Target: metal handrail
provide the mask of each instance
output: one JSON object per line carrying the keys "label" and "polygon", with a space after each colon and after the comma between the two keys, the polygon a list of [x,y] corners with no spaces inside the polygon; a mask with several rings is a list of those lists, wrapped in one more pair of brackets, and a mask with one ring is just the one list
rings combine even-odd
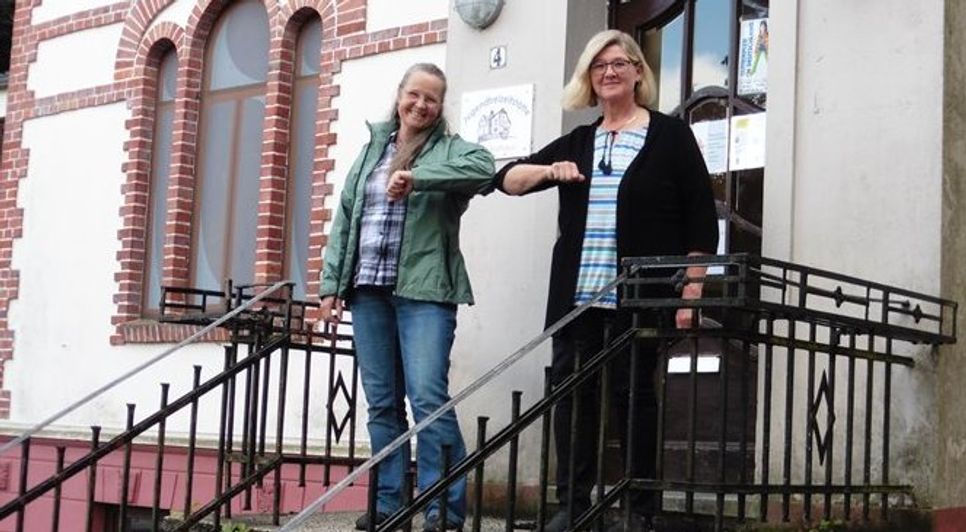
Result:
{"label": "metal handrail", "polygon": [[[860,305],[883,304],[882,316],[869,316],[867,309],[865,320],[851,318],[845,313],[811,311],[813,318],[823,318],[846,327],[864,321],[865,329],[913,342],[946,343],[955,341],[955,328],[950,335],[943,330],[944,321],[955,318],[958,305],[954,302],[826,271],[744,254],[719,256],[673,257],[627,259],[623,262],[624,272],[595,294],[591,300],[579,306],[457,394],[449,401],[396,439],[313,502],[281,528],[281,532],[295,530],[318,510],[403,445],[408,445],[412,437],[531,352],[539,345],[568,325],[616,287],[635,292],[646,285],[663,284],[662,291],[672,286],[677,289],[690,282],[718,283],[736,290],[724,297],[690,301],[665,298],[661,304],[650,305],[654,308],[684,307],[713,308],[719,304],[754,313],[770,311],[795,317],[798,306],[784,303],[786,287],[800,291],[798,304],[803,305],[805,296],[812,295],[831,300],[843,299],[851,303],[849,294],[821,289],[808,283],[807,276],[819,277],[832,282],[843,282],[867,291],[865,297],[854,297]],[[449,474],[411,503],[412,509],[428,501],[446,489],[447,480],[465,474],[521,430],[522,421],[532,422],[549,408],[546,397],[539,407],[527,411],[526,419],[516,419],[513,427],[505,429],[495,438],[451,468],[444,466]],[[890,300],[890,296],[905,297],[940,306],[938,316],[923,316],[938,323],[938,331],[928,331],[894,325],[888,321],[888,313],[910,314],[905,307],[908,303]],[[804,276],[796,280],[780,277],[775,281],[783,287],[781,304],[770,303],[749,292],[755,286],[766,286],[771,275],[762,266],[775,267]],[[690,266],[725,266],[741,273],[737,275],[706,274],[700,278],[689,278],[685,269]],[[912,359],[887,352],[881,355],[871,348],[868,360],[912,366]],[[676,270],[675,274],[665,279],[650,279],[637,275],[647,269]],[[628,307],[645,306],[659,300],[636,297],[624,298]],[[398,514],[378,528],[399,526],[408,515]],[[837,346],[835,352],[858,351]],[[881,300],[872,295],[871,291],[881,291]],[[585,523],[596,517],[595,513],[581,521]],[[782,339],[770,339],[777,346]],[[788,338],[788,342],[797,343],[798,339]],[[616,496],[623,488],[607,496]]]}
{"label": "metal handrail", "polygon": [[17,437],[0,446],[0,455],[21,444],[29,438],[118,385],[163,360],[182,348],[193,343],[213,330],[227,322],[285,286],[293,284],[286,280],[277,282],[247,301],[175,345],[89,393],[77,401],[59,411],[27,430]]}
{"label": "metal handrail", "polygon": [[636,274],[640,267],[632,266],[593,295],[591,299],[578,306],[540,334],[535,337],[454,396],[449,401],[398,437],[380,451],[371,457],[314,501],[280,528],[279,532],[293,531],[327,503],[369,471],[378,463],[404,445],[409,444],[410,439],[472,394],[477,390],[494,379],[569,324],[625,281],[628,277]]}

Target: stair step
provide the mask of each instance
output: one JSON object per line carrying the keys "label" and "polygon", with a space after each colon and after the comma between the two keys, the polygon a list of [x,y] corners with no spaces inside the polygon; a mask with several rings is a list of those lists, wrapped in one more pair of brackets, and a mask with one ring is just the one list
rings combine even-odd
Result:
{"label": "stair step", "polygon": [[[354,524],[361,512],[331,512],[317,514],[311,517],[297,529],[301,532],[344,532],[354,530]],[[221,531],[240,532],[275,532],[281,528],[270,525],[272,516],[262,515],[255,516],[237,516],[228,521],[223,521]],[[501,532],[506,530],[505,521],[494,517],[484,517],[481,522],[481,532]],[[214,528],[208,523],[202,523],[192,528],[192,532],[214,532]],[[422,530],[423,518],[419,516],[413,520],[413,530],[417,532]],[[293,516],[283,516],[281,520],[282,524]],[[470,530],[471,523],[467,522],[463,530]],[[170,528],[163,527],[162,530],[174,530],[174,525]],[[167,523],[174,522],[169,519]]]}

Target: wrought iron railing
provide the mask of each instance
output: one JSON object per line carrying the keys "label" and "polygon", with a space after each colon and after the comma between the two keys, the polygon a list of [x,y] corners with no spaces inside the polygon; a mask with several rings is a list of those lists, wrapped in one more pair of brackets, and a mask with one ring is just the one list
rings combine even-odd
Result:
{"label": "wrought iron railing", "polygon": [[[623,471],[615,475],[599,467],[593,506],[581,515],[572,515],[571,529],[600,529],[617,519],[630,519],[630,493],[646,491],[658,496],[657,522],[685,521],[690,529],[724,530],[730,522],[788,520],[794,508],[808,521],[818,517],[869,520],[874,509],[888,521],[893,497],[912,495],[914,486],[892,481],[891,425],[894,369],[914,367],[916,347],[955,342],[957,303],[810,267],[745,255],[711,257],[658,257],[625,260],[623,274],[609,287],[618,286],[623,308],[636,316],[629,330],[612,332],[612,340],[570,377],[552,386],[547,370],[543,397],[522,411],[519,390],[510,394],[511,422],[491,436],[487,436],[487,418],[478,418],[477,448],[456,464],[441,463],[441,479],[380,525],[370,518],[370,531],[409,529],[412,518],[438,497],[443,509],[446,490],[456,480],[473,472],[475,509],[468,527],[480,531],[484,470],[495,453],[507,448],[506,527],[543,529],[548,510],[550,412],[562,399],[576,400],[579,386],[596,381],[603,415],[609,399],[610,366],[616,356],[629,349],[633,376],[643,341],[658,345],[658,394],[656,471],[652,479],[632,476],[627,455]],[[519,436],[531,427],[540,429],[539,491],[535,517],[516,513]],[[590,304],[581,306],[456,396],[437,413],[452,408],[586,311]],[[667,311],[689,306],[704,314],[705,327],[678,329],[670,318],[658,323],[640,319],[644,312],[670,317]],[[430,417],[360,467],[354,474],[378,473],[378,462],[436,418]],[[345,486],[337,485],[282,528],[293,530]],[[693,301],[667,295],[691,282],[704,282],[704,297]],[[699,360],[710,357],[717,361],[717,370],[699,374]],[[598,465],[608,462],[606,438],[598,439]],[[706,275],[688,279],[690,266],[707,266]],[[670,364],[686,363],[684,373],[669,373]],[[635,394],[636,379],[630,378],[628,394]],[[600,431],[606,433],[607,416],[602,415]],[[375,497],[370,497],[370,515],[375,511]]]}
{"label": "wrought iron railing", "polygon": [[[151,530],[160,530],[165,514],[180,514],[180,518],[165,525],[165,530],[189,530],[206,517],[216,528],[235,511],[253,511],[253,489],[270,483],[268,508],[277,524],[281,507],[283,467],[297,468],[298,486],[307,486],[307,471],[316,471],[323,489],[361,462],[356,449],[356,411],[358,376],[351,337],[346,331],[350,325],[316,334],[304,319],[316,304],[292,300],[291,284],[232,286],[228,282],[225,291],[164,288],[161,321],[197,325],[199,330],[189,339],[146,362],[6,444],[5,449],[19,447],[20,474],[18,496],[0,507],[0,524],[12,523],[15,530],[42,530],[40,523],[50,523],[50,529],[95,530],[112,526],[94,512],[99,503],[98,472],[109,464],[121,462],[116,530],[126,530],[133,482],[132,450],[142,449],[155,455],[153,467],[139,466],[139,471],[152,479]],[[195,366],[190,391],[169,401],[169,384],[161,384],[160,409],[136,422],[135,404],[127,404],[127,426],[107,442],[101,442],[102,427],[91,427],[90,451],[65,461],[65,444],[57,444],[57,466],[53,474],[35,482],[30,459],[31,443],[38,433],[80,406],[209,333],[216,326],[230,329],[221,372],[202,380],[202,365]],[[186,469],[180,478],[165,476],[165,460],[171,460],[168,423],[178,413],[189,417],[184,449]],[[63,522],[60,516],[64,484],[73,478],[86,476],[86,523]],[[218,406],[217,427],[214,445],[204,449],[199,443],[198,410],[204,400]],[[320,401],[312,392],[320,385],[313,381],[313,364],[327,364],[328,383]],[[208,481],[211,471],[195,471],[200,459],[214,456],[214,483]],[[289,366],[294,357],[301,357],[301,382],[290,382]],[[310,418],[324,417],[324,436],[309,426]],[[297,397],[301,403],[294,416],[285,401]],[[300,423],[293,431],[285,428],[293,417]],[[174,492],[184,495],[174,501]]]}
{"label": "wrought iron railing", "polygon": [[[617,287],[624,310],[636,316],[629,329],[612,331],[603,349],[567,378],[552,384],[547,371],[542,396],[524,409],[521,391],[510,393],[510,422],[489,436],[486,418],[478,418],[476,449],[458,463],[441,463],[441,481],[410,499],[405,507],[379,526],[370,518],[370,530],[410,529],[412,519],[459,478],[473,473],[473,513],[467,528],[481,530],[483,480],[497,453],[507,453],[503,517],[508,527],[543,529],[549,511],[551,412],[563,399],[578,400],[577,388],[597,382],[601,412],[606,414],[611,384],[636,373],[644,342],[658,346],[655,474],[649,479],[630,474],[630,456],[611,457],[606,436],[597,439],[598,474],[592,507],[572,518],[571,529],[601,528],[617,519],[631,519],[630,495],[638,491],[656,494],[658,520],[685,520],[692,529],[724,530],[729,523],[750,520],[789,520],[794,509],[808,521],[815,517],[853,519],[888,518],[896,497],[912,494],[914,486],[894,481],[891,431],[894,369],[914,366],[918,347],[955,342],[957,305],[953,302],[812,268],[745,255],[711,257],[661,257],[625,260],[623,273],[594,299]],[[295,301],[277,286],[257,295],[258,286],[229,287],[224,291],[166,289],[162,306],[164,319],[203,327],[225,326],[230,332],[220,373],[205,380],[196,366],[190,391],[170,402],[163,383],[160,409],[139,421],[129,404],[126,429],[102,444],[100,427],[93,427],[90,450],[69,460],[61,445],[54,473],[34,482],[30,466],[31,440],[57,415],[4,445],[21,449],[19,495],[0,507],[0,524],[11,518],[19,532],[42,496],[52,501],[32,523],[50,520],[51,530],[60,530],[60,495],[68,479],[87,477],[87,530],[93,530],[99,465],[110,459],[121,463],[118,523],[125,523],[132,472],[131,454],[149,431],[153,434],[152,523],[157,530],[164,512],[179,511],[183,517],[169,528],[188,530],[205,518],[217,527],[237,511],[253,511],[253,488],[267,485],[272,501],[264,507],[280,522],[283,467],[297,467],[300,484],[305,484],[309,468],[320,468],[325,493],[282,527],[295,531],[308,517],[367,475],[377,476],[379,462],[446,411],[476,393],[586,312],[595,301],[580,306],[460,392],[446,405],[366,461],[356,455],[357,373],[348,329],[315,334],[306,323],[314,304]],[[183,499],[164,501],[168,423],[177,412],[189,415]],[[534,514],[519,509],[520,438],[527,430],[539,430],[538,491]],[[312,367],[321,357],[329,368],[323,405],[325,434],[311,445]],[[198,448],[197,412],[203,398],[218,404],[216,439],[211,450]],[[201,452],[214,454],[214,486],[200,505],[194,463]],[[704,327],[676,329],[669,311],[685,306],[704,314]],[[692,282],[705,283],[703,299],[685,301],[673,294]],[[286,430],[291,397],[301,399],[297,429]],[[632,370],[624,374],[612,371],[613,360],[629,350]],[[288,372],[293,357],[302,354],[302,382],[293,384]],[[706,266],[708,273],[698,279],[686,276],[689,266]],[[601,414],[600,435],[617,427]],[[645,312],[664,317],[664,321],[643,320]],[[636,394],[636,379],[629,379],[628,394]],[[708,373],[698,369],[707,361],[716,362]],[[296,433],[298,441],[289,446],[288,433]],[[571,438],[581,428],[571,425]]]}

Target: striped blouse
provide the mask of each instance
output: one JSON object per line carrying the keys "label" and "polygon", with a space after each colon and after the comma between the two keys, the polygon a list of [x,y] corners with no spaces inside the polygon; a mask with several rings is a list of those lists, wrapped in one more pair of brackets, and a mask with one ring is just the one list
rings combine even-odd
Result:
{"label": "striped blouse", "polygon": [[[646,139],[647,127],[634,130],[625,130],[617,134],[599,127],[595,133],[594,150],[594,165],[590,183],[589,202],[574,304],[579,305],[588,301],[600,290],[615,278],[618,272],[617,258],[616,217],[618,188],[627,168],[643,147]],[[617,307],[617,290],[613,290],[593,306],[612,309]],[[610,170],[609,175],[604,170]]]}

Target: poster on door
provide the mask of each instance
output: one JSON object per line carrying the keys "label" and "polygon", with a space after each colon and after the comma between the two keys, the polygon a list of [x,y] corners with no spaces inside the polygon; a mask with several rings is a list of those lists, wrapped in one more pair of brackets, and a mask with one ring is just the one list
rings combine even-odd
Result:
{"label": "poster on door", "polygon": [[709,174],[720,174],[726,172],[728,168],[729,120],[725,119],[692,123],[691,127],[700,150],[704,158]]}
{"label": "poster on door", "polygon": [[767,74],[769,43],[768,18],[742,20],[740,33],[738,75],[737,91],[739,95],[747,95],[763,93],[767,92]]}
{"label": "poster on door", "polygon": [[765,167],[766,125],[766,113],[756,113],[754,114],[736,116],[731,118],[729,146],[729,169],[733,171]]}

